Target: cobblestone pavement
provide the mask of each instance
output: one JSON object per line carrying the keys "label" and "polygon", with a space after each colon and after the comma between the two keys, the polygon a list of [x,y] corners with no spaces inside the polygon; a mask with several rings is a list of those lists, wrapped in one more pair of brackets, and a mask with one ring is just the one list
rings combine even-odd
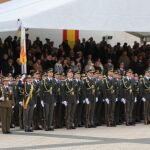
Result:
{"label": "cobblestone pavement", "polygon": [[12,134],[5,135],[3,135],[0,130],[0,150],[35,150],[33,149],[40,150],[94,150],[150,150],[150,126],[146,126],[142,124],[137,124],[139,125],[129,127],[125,126],[124,125],[110,128],[104,126],[91,129],[83,128],[79,128],[74,130],[58,129],[54,130],[56,131],[35,131],[32,133],[23,133],[25,132],[18,129],[20,128],[16,128],[12,130]]}

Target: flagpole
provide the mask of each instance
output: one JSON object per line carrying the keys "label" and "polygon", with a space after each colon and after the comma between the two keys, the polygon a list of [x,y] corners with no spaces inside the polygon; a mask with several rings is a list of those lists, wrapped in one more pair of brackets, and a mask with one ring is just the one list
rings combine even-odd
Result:
{"label": "flagpole", "polygon": [[[22,75],[23,74],[27,74],[27,63],[26,48],[26,37],[25,28],[24,28],[20,19],[18,19],[19,28],[18,31],[20,31],[20,56],[21,70]],[[18,36],[19,38],[19,33]]]}
{"label": "flagpole", "polygon": [[27,74],[27,64],[22,64],[21,67],[21,73],[23,74]]}

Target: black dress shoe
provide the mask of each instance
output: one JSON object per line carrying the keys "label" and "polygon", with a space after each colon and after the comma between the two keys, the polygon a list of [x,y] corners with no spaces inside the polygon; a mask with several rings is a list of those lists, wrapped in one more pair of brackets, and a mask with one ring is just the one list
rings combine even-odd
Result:
{"label": "black dress shoe", "polygon": [[8,134],[11,134],[11,132],[9,131],[5,132]]}
{"label": "black dress shoe", "polygon": [[102,126],[101,122],[100,124],[99,122],[97,126]]}
{"label": "black dress shoe", "polygon": [[71,129],[76,129],[76,127],[74,126],[72,126]]}
{"label": "black dress shoe", "polygon": [[116,123],[116,125],[121,125],[118,123]]}
{"label": "black dress shoe", "polygon": [[11,123],[10,128],[15,128],[15,126],[16,125],[12,124]]}
{"label": "black dress shoe", "polygon": [[33,130],[31,129],[29,129],[29,132],[33,132]]}
{"label": "black dress shoe", "polygon": [[25,132],[30,132],[29,129],[25,129]]}
{"label": "black dress shoe", "polygon": [[135,125],[135,122],[131,122],[130,125],[133,126]]}
{"label": "black dress shoe", "polygon": [[130,123],[126,123],[126,126],[131,126]]}
{"label": "black dress shoe", "polygon": [[48,131],[54,131],[54,128],[52,127],[48,129],[50,130]]}
{"label": "black dress shoe", "polygon": [[89,127],[93,128],[96,128],[96,125],[92,125]]}
{"label": "black dress shoe", "polygon": [[78,125],[78,127],[83,127],[83,125]]}

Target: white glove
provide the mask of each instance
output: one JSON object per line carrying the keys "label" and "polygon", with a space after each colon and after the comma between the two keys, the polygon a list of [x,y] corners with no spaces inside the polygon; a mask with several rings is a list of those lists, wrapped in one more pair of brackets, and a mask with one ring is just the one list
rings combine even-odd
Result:
{"label": "white glove", "polygon": [[126,103],[126,99],[122,98],[121,101],[125,104]]}
{"label": "white glove", "polygon": [[143,97],[142,100],[144,102],[147,100]]}
{"label": "white glove", "polygon": [[105,102],[105,99],[101,100],[104,102]]}
{"label": "white glove", "polygon": [[116,103],[118,100],[118,98],[116,98]]}
{"label": "white glove", "polygon": [[4,101],[4,97],[0,97],[0,101]]}
{"label": "white glove", "polygon": [[83,100],[83,104],[85,104],[85,100]]}
{"label": "white glove", "polygon": [[77,104],[79,104],[79,100],[77,100]]}
{"label": "white glove", "polygon": [[35,103],[34,107],[35,109],[37,105]]}
{"label": "white glove", "polygon": [[98,101],[98,97],[96,97],[96,104]]}
{"label": "white glove", "polygon": [[137,99],[136,96],[134,101],[136,104],[137,100]]}
{"label": "white glove", "polygon": [[107,97],[105,100],[108,105],[109,103],[109,99]]}
{"label": "white glove", "polygon": [[86,98],[85,101],[86,104],[89,104],[90,103],[88,98]]}
{"label": "white glove", "polygon": [[63,101],[62,104],[65,104],[63,105],[67,106],[67,101]]}
{"label": "white glove", "polygon": [[55,101],[54,106],[56,106],[56,102]]}
{"label": "white glove", "polygon": [[21,82],[22,81],[25,79],[26,75],[24,73],[21,78]]}
{"label": "white glove", "polygon": [[19,103],[22,107],[23,104],[21,100]]}
{"label": "white glove", "polygon": [[44,101],[42,99],[41,104],[43,108],[44,106]]}
{"label": "white glove", "polygon": [[12,106],[12,109],[14,109],[14,106]]}

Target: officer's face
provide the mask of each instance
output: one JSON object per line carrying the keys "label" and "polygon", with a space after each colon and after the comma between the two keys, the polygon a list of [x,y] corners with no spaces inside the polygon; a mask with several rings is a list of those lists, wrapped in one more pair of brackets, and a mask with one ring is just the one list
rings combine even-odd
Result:
{"label": "officer's face", "polygon": [[30,83],[32,83],[32,79],[31,78],[27,78],[27,82]]}
{"label": "officer's face", "polygon": [[97,79],[99,75],[100,74],[96,74],[95,72],[94,77],[95,78]]}
{"label": "officer's face", "polygon": [[140,77],[136,76],[133,78],[137,81],[140,79],[138,78]]}
{"label": "officer's face", "polygon": [[113,71],[109,71],[108,73],[109,74],[107,75],[112,77],[113,75]]}
{"label": "officer's face", "polygon": [[117,74],[115,73],[114,72],[113,77],[117,79]]}
{"label": "officer's face", "polygon": [[67,74],[68,79],[69,78],[73,78],[73,74],[74,73],[70,72],[68,73]]}
{"label": "officer's face", "polygon": [[131,73],[129,72],[127,72],[127,76],[130,77],[131,77]]}
{"label": "officer's face", "polygon": [[93,73],[91,72],[89,72],[87,73],[88,77],[93,77]]}
{"label": "officer's face", "polygon": [[55,75],[55,78],[58,79],[60,78],[59,75]]}
{"label": "officer's face", "polygon": [[48,77],[52,78],[53,76],[53,72],[48,72]]}
{"label": "officer's face", "polygon": [[9,82],[8,80],[4,80],[3,82],[4,86],[7,86]]}
{"label": "officer's face", "polygon": [[103,79],[103,75],[99,75],[98,79],[99,78],[101,81]]}
{"label": "officer's face", "polygon": [[74,75],[75,79],[78,79],[79,81],[80,77],[80,74],[76,74]]}

